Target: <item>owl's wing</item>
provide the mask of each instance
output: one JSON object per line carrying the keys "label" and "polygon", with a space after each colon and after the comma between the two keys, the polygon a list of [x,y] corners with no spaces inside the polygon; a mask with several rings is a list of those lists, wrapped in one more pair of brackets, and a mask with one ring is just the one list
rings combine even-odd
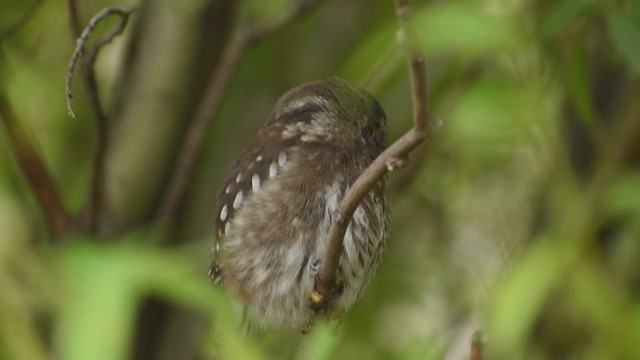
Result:
{"label": "owl's wing", "polygon": [[259,191],[263,184],[277,176],[283,166],[287,163],[291,147],[295,145],[295,139],[283,139],[282,133],[283,129],[282,123],[272,121],[265,125],[249,142],[231,168],[218,196],[218,206],[216,214],[216,225],[217,237],[212,252],[212,261],[208,276],[217,284],[221,283],[222,277],[217,259],[221,239],[229,230],[231,220],[237,211],[243,204],[251,193]]}

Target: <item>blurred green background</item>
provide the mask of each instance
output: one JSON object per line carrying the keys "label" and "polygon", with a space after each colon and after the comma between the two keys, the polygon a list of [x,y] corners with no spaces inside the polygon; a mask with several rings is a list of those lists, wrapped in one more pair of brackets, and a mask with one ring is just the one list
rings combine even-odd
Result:
{"label": "blurred green background", "polygon": [[[397,22],[391,0],[320,1],[317,9],[280,25],[300,0],[201,0],[84,1],[78,4],[80,28],[105,6],[138,6],[124,32],[99,53],[95,67],[99,95],[110,127],[104,174],[105,198],[97,231],[87,230],[84,208],[88,202],[94,149],[98,131],[80,69],[73,84],[76,119],[66,115],[64,79],[75,44],[68,8],[75,1],[3,0],[0,13],[0,189],[0,358],[5,359],[468,359],[473,332],[481,331],[487,359],[633,359],[640,355],[640,2],[633,0],[537,0],[414,1],[410,30],[427,61],[430,113],[443,121],[436,135],[412,153],[410,166],[388,176],[392,221],[387,253],[374,281],[336,331],[323,324],[305,337],[293,331],[273,331],[247,340],[240,335],[225,295],[210,286],[206,275],[213,238],[216,194],[228,167],[250,136],[267,120],[271,106],[288,88],[337,74],[372,91],[389,115],[389,144],[411,127],[411,98],[405,52],[396,43]],[[154,220],[185,134],[227,40],[236,28],[274,27],[274,31],[252,43],[240,59],[205,135],[204,145],[178,213],[158,228]],[[49,171],[74,225],[61,237],[51,236],[44,213],[20,167],[11,127],[18,123]],[[108,18],[95,29],[90,45],[116,25],[118,18]],[[38,5],[24,24],[14,27],[34,4]]]}

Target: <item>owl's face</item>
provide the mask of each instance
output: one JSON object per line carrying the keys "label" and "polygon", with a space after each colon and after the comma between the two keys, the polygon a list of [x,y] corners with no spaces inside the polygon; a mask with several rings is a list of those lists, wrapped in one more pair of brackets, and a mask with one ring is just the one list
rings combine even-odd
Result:
{"label": "owl's face", "polygon": [[[383,110],[374,98],[366,92],[337,78],[308,84],[289,90],[276,104],[269,120],[247,144],[232,167],[220,192],[217,218],[218,242],[215,247],[211,274],[217,282],[223,282],[245,310],[244,316],[264,326],[303,327],[311,323],[316,313],[309,306],[308,300],[325,252],[329,228],[336,210],[346,190],[383,150],[386,117]],[[384,182],[380,181],[355,212],[344,242],[345,249],[338,272],[345,280],[335,307],[339,310],[346,309],[358,298],[377,267],[385,243],[388,214],[384,192]]]}
{"label": "owl's face", "polygon": [[329,143],[346,147],[352,146],[359,147],[363,145],[374,148],[383,148],[386,135],[386,116],[381,106],[369,93],[339,78],[335,77],[324,81],[303,85],[291,90],[281,97],[275,106],[270,123],[284,124],[283,139],[293,139],[309,143]]}

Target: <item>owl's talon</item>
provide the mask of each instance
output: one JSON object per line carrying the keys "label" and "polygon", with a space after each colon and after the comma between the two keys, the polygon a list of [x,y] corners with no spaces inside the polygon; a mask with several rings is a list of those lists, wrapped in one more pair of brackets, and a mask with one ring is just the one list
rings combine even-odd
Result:
{"label": "owl's talon", "polygon": [[344,291],[344,278],[341,274],[337,274],[336,277],[333,289],[332,288],[331,294],[333,299],[336,299],[340,297]]}
{"label": "owl's talon", "polygon": [[299,330],[302,335],[306,335],[310,332],[311,328],[311,324],[307,324],[303,326]]}
{"label": "owl's talon", "polygon": [[312,305],[318,305],[324,302],[324,296],[323,296],[315,289],[313,289],[309,298],[310,301]]}
{"label": "owl's talon", "polygon": [[327,317],[332,327],[336,328],[341,325],[342,321],[342,319],[340,315],[335,309],[332,308],[327,311]]}

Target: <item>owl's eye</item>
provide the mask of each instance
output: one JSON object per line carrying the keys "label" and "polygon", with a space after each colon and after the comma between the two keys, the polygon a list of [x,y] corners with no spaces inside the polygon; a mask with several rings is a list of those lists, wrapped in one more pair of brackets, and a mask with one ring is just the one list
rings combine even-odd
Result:
{"label": "owl's eye", "polygon": [[384,133],[380,126],[366,126],[363,130],[362,134],[363,138],[371,139],[372,140],[378,142],[382,141],[384,138]]}

